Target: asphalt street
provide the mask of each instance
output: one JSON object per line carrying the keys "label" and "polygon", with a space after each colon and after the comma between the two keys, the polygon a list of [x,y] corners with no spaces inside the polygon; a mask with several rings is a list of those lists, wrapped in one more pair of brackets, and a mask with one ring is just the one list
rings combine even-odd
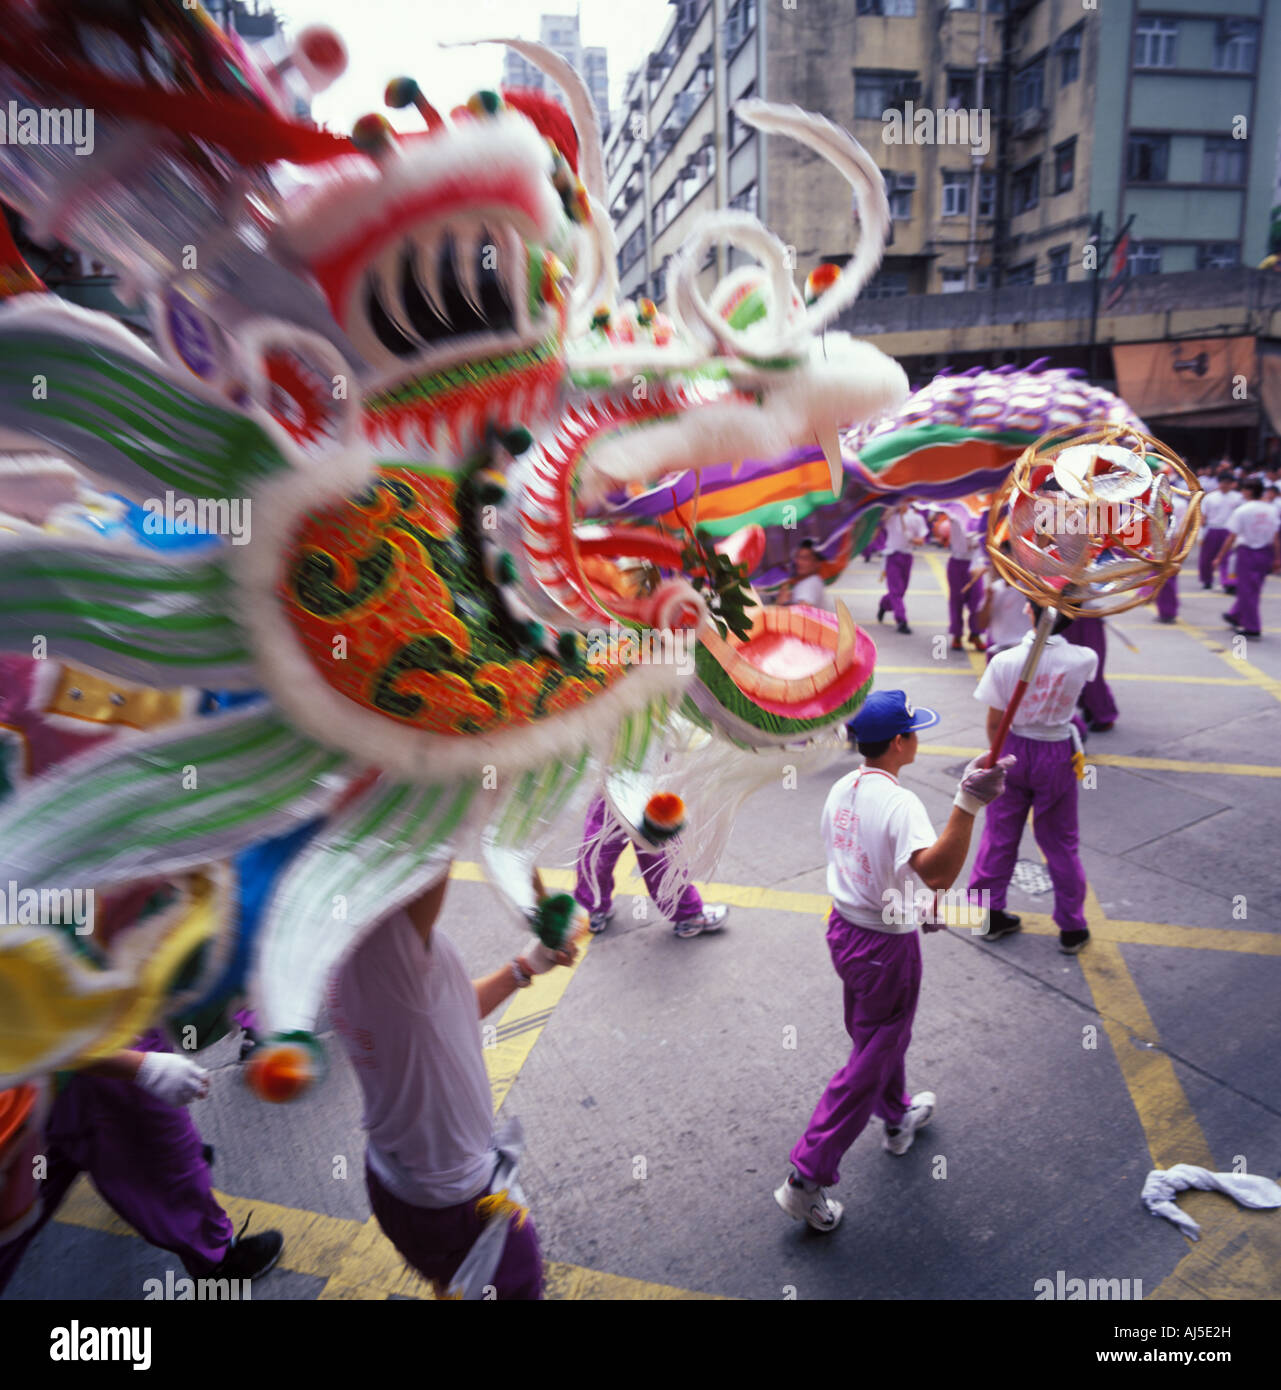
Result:
{"label": "asphalt street", "polygon": [[[784,1218],[770,1195],[826,1081],[848,1056],[839,984],[827,957],[820,807],[837,771],[759,793],[748,803],[707,899],[732,905],[723,934],[679,941],[638,891],[629,852],[615,921],[574,967],[541,979],[492,1017],[487,1056],[502,1115],[519,1114],[528,1140],[522,1179],[541,1235],[551,1297],[1033,1300],[1039,1279],[1128,1279],[1135,1293],[1155,1298],[1281,1297],[1281,1212],[1244,1212],[1216,1193],[1181,1198],[1204,1228],[1197,1245],[1139,1203],[1147,1171],[1179,1162],[1277,1176],[1281,1155],[1281,579],[1268,581],[1262,640],[1236,643],[1218,615],[1231,602],[1185,573],[1179,624],[1160,626],[1146,607],[1117,618],[1107,661],[1121,718],[1086,748],[1095,776],[1080,796],[1092,942],[1079,958],[1059,955],[1038,851],[1028,830],[1010,909],[1024,913],[1025,932],[992,944],[959,927],[924,937],[924,984],[908,1065],[909,1087],[937,1092],[938,1115],[905,1157],[885,1154],[875,1122],[847,1154],[838,1191],[846,1216],[838,1231],[822,1236]],[[429,1297],[372,1225],[363,1185],[358,1087],[343,1055],[331,1044],[328,1079],[291,1107],[254,1101],[234,1065],[215,1073],[212,1094],[192,1111],[215,1154],[214,1179],[235,1219],[286,1230],[282,1265],[253,1288],[254,1300]],[[875,624],[878,562],[852,564],[836,590],[879,644],[878,682],[942,713],[904,777],[942,827],[960,765],[983,746],[983,708],[973,700],[976,662],[936,641],[946,626],[942,554],[919,557],[908,594],[912,636]],[[28,1253],[7,1298],[133,1299],[178,1262],[130,1234],[83,1184]],[[523,944],[522,930],[481,879],[475,843],[457,861],[442,923],[476,976],[494,969]],[[233,1044],[212,1050],[212,1065],[232,1060]]]}

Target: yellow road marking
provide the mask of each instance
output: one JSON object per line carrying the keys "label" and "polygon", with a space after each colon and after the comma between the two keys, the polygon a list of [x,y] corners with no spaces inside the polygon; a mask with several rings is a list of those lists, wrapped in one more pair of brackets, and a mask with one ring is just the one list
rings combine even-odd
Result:
{"label": "yellow road marking", "polygon": [[[327,1280],[319,1298],[326,1300],[383,1300],[393,1295],[434,1301],[432,1288],[407,1266],[371,1216],[367,1221],[339,1218],[214,1191],[237,1228],[253,1211],[255,1229],[278,1228],[286,1238],[279,1268]],[[552,1299],[592,1299],[709,1300],[718,1297],[628,1278],[564,1263],[545,1261],[545,1296]],[[57,1215],[58,1222],[116,1235],[136,1237],[137,1233],[112,1212],[83,1177],[72,1188]],[[363,1168],[358,1160],[346,1181],[363,1182]]]}
{"label": "yellow road marking", "polygon": [[[1240,776],[1255,776],[1269,778],[1281,778],[1281,767],[1259,765],[1161,759],[1124,755],[1097,755],[1087,752],[1087,763],[1135,769]],[[921,742],[917,752],[927,755],[969,759],[987,750],[983,748]]]}
{"label": "yellow road marking", "polygon": [[[968,649],[970,660],[968,667],[939,663],[935,665],[905,666],[876,664],[876,672],[890,674],[916,674],[930,676],[981,676],[985,667],[984,655],[972,649]],[[1255,682],[1245,678],[1189,676],[1178,674],[1110,673],[1106,676],[1109,681],[1125,681],[1227,686],[1242,688],[1253,686]]]}
{"label": "yellow road marking", "polygon": [[[1211,950],[1267,956],[1281,956],[1281,934],[1261,931],[1202,927],[1106,918],[1096,898],[1087,900],[1100,925],[1092,930],[1099,940],[1120,943]],[[706,898],[745,908],[776,911],[812,917],[827,916],[832,900],[828,894],[714,882],[695,885]],[[1034,934],[1058,934],[1049,914],[1023,913],[1024,928]],[[634,878],[618,876],[615,892],[622,896],[645,892],[644,885]],[[455,860],[453,876],[473,881],[480,879],[479,865]],[[543,878],[549,885],[559,879],[559,886],[568,886],[574,876],[568,871],[542,870]]]}
{"label": "yellow road marking", "polygon": [[[536,979],[532,987],[518,991],[494,1027],[496,1031],[494,1044],[484,1047],[484,1057],[492,1091],[495,1113],[500,1109],[518,1074],[531,1052],[552,1012],[560,1001],[586,956],[590,943],[589,937],[580,942],[576,959],[571,966],[557,968]],[[549,875],[543,874],[544,881],[549,882]]]}
{"label": "yellow road marking", "polygon": [[[1231,667],[1246,682],[1266,691],[1281,702],[1281,681],[1266,675],[1248,660],[1239,659],[1224,647],[1201,635],[1203,630],[1190,626],[1181,620],[1175,625],[1180,629],[1191,633],[1198,642]],[[1222,640],[1224,643],[1232,641],[1232,633],[1227,633]]]}

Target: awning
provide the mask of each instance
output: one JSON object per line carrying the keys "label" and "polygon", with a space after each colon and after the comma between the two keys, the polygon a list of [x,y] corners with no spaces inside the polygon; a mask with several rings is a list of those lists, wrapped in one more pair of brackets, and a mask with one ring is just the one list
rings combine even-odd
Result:
{"label": "awning", "polygon": [[1138,415],[1148,421],[1162,420],[1194,427],[1204,425],[1248,425],[1257,423],[1260,394],[1260,375],[1256,338],[1240,336],[1114,345],[1112,349],[1119,393]]}
{"label": "awning", "polygon": [[1260,385],[1259,389],[1263,406],[1274,434],[1281,435],[1281,342],[1268,341],[1259,343]]}

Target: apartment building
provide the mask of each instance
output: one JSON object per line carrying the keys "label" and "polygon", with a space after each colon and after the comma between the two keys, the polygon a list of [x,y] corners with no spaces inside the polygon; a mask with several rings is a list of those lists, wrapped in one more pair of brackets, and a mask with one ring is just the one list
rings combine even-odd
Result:
{"label": "apartment building", "polygon": [[630,75],[624,109],[606,152],[626,291],[664,297],[666,263],[699,208],[731,205],[753,209],[794,250],[801,273],[820,260],[849,258],[860,232],[841,180],[827,165],[786,139],[759,139],[731,115],[734,100],[751,94],[817,111],[854,133],[884,173],[894,223],[882,270],[867,292],[870,298],[1076,281],[1093,274],[1086,248],[1102,214],[1105,244],[1130,218],[1129,261],[1133,275],[1259,263],[1266,249],[1281,109],[1281,88],[1261,75],[1281,72],[1281,0],[1221,0],[1213,15],[1197,0],[973,0],[805,0],[792,6],[745,0],[675,0],[671,18],[644,71]]}
{"label": "apartment building", "polygon": [[[566,15],[543,14],[540,19],[539,41],[569,63],[584,79],[592,96],[603,131],[609,130],[610,112],[607,50],[602,47],[583,47],[581,39],[578,14]],[[545,91],[563,103],[563,95],[558,87],[519,54],[510,50],[505,53],[502,80],[502,86]]]}
{"label": "apartment building", "polygon": [[[762,36],[758,24],[758,0],[677,0],[661,39],[643,67],[631,73],[605,149],[611,213],[619,246],[621,285],[625,295],[665,299],[669,262],[700,212],[728,206],[758,212],[761,151],[756,133],[731,114],[734,100],[755,94]],[[708,262],[708,280],[714,278],[713,259]],[[716,70],[723,74],[720,84],[713,80]]]}

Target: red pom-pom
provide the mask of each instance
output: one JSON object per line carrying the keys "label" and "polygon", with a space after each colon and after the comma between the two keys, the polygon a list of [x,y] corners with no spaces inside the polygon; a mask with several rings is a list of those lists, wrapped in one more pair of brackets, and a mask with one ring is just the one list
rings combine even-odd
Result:
{"label": "red pom-pom", "polygon": [[566,110],[551,97],[539,90],[522,89],[503,89],[501,94],[507,105],[518,111],[528,119],[544,137],[551,141],[578,175],[579,141],[573,123]]}

